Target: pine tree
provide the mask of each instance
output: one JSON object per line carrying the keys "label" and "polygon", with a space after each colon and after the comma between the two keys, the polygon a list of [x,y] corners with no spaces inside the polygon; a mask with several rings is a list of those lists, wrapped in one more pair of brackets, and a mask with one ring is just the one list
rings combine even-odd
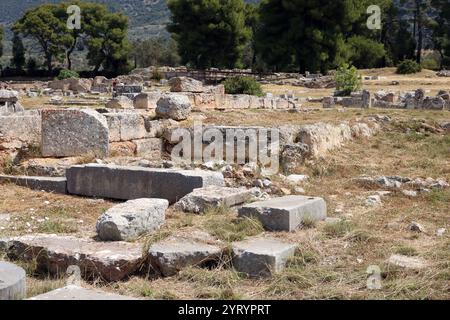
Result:
{"label": "pine tree", "polygon": [[207,68],[212,67],[227,68],[242,67],[242,59],[245,48],[251,36],[251,29],[246,23],[245,8],[245,4],[243,0],[168,0],[168,6],[172,14],[172,22],[168,27],[168,31],[171,32],[173,38],[177,41],[180,55],[183,63],[198,68]]}

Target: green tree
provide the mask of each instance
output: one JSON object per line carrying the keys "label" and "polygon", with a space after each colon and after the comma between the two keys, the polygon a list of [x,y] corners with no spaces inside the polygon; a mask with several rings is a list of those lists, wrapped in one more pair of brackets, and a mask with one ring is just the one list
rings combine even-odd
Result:
{"label": "green tree", "polygon": [[386,52],[383,44],[373,40],[366,38],[362,36],[355,36],[348,39],[347,42],[349,49],[350,55],[349,60],[351,64],[360,69],[363,68],[371,68],[380,67],[385,56]]}
{"label": "green tree", "polygon": [[25,49],[21,38],[18,34],[14,33],[12,41],[12,52],[13,56],[11,60],[11,65],[15,67],[16,69],[21,70],[22,70],[24,65],[25,65],[26,60],[25,59]]}
{"label": "green tree", "polygon": [[87,38],[86,42],[86,46],[88,50],[87,58],[90,65],[94,67],[94,72],[97,73],[102,66],[104,70],[111,72],[120,73],[125,72],[128,67],[128,58],[131,48],[127,38],[128,24],[128,18],[121,13],[110,13],[105,5],[95,4],[90,4],[83,7],[82,18],[83,29]]}
{"label": "green tree", "polygon": [[450,67],[450,3],[446,0],[433,0],[432,4],[435,9],[439,13],[433,26],[433,39],[435,48],[439,53],[441,57],[441,68]]}
{"label": "green tree", "polygon": [[177,49],[176,42],[172,39],[167,40],[163,38],[154,38],[141,41],[135,41],[132,46],[133,46],[133,56],[135,64],[135,67],[140,67],[140,68],[152,66],[175,66],[179,65],[180,59],[179,55],[177,53]]}
{"label": "green tree", "polygon": [[44,55],[48,71],[51,73],[53,68],[53,61],[55,58],[60,59],[64,53],[64,49],[67,39],[66,35],[67,31],[66,20],[62,20],[55,15],[56,11],[56,6],[51,4],[44,4],[29,10],[14,24],[13,29],[14,33],[19,34],[25,37],[29,37],[37,41]]}
{"label": "green tree", "polygon": [[0,58],[3,54],[3,41],[4,33],[4,29],[2,25],[0,25]]}
{"label": "green tree", "polygon": [[365,1],[355,0],[337,0],[333,1],[325,0],[312,1],[308,0],[294,0],[290,1],[276,0],[265,0],[261,5],[260,15],[261,23],[257,38],[259,51],[266,62],[277,70],[288,69],[295,65],[301,72],[319,70],[323,72],[344,62],[348,57],[349,53],[346,44],[346,38],[351,32],[355,24],[360,21],[367,7]]}
{"label": "green tree", "polygon": [[168,31],[172,33],[173,38],[177,41],[180,55],[184,64],[188,64],[198,68],[219,67],[231,68],[242,66],[242,59],[245,48],[251,36],[251,28],[246,24],[245,9],[245,4],[243,0],[168,0],[168,6],[172,14],[172,22],[168,27]]}

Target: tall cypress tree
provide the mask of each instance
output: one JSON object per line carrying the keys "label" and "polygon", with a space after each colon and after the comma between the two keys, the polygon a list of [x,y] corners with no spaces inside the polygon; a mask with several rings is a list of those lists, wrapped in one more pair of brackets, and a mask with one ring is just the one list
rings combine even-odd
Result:
{"label": "tall cypress tree", "polygon": [[12,50],[13,56],[11,60],[11,65],[15,67],[16,69],[21,70],[22,70],[24,65],[25,65],[25,49],[21,38],[18,34],[14,33],[12,41]]}

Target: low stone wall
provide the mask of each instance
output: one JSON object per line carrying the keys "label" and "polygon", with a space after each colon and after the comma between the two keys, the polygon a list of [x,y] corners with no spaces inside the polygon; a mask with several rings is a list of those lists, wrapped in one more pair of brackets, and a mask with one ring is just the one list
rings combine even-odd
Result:
{"label": "low stone wall", "polygon": [[41,140],[41,117],[39,111],[27,111],[25,112],[20,112],[5,116],[0,116],[0,138],[7,140],[17,140],[26,143],[35,145],[40,144]]}

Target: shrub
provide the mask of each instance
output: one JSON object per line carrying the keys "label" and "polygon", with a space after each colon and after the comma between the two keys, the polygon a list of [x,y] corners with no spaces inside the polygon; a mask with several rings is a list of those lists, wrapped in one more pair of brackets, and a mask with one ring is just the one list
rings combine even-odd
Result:
{"label": "shrub", "polygon": [[261,86],[254,78],[248,77],[239,76],[235,77],[226,79],[223,83],[225,87],[225,92],[228,94],[246,94],[258,96],[263,96],[264,94]]}
{"label": "shrub", "polygon": [[362,81],[360,76],[356,67],[347,65],[348,64],[343,64],[336,72],[335,78],[336,82],[337,95],[350,95],[351,92],[358,91],[362,85]]}
{"label": "shrub", "polygon": [[382,61],[386,54],[386,51],[383,44],[370,39],[366,38],[362,36],[355,36],[348,39],[348,45],[350,49],[350,60],[355,67],[360,68],[374,68],[382,66]]}
{"label": "shrub", "polygon": [[78,78],[80,77],[78,73],[74,71],[65,69],[62,69],[57,77],[58,80],[62,80],[70,78]]}
{"label": "shrub", "polygon": [[407,59],[407,60],[402,61],[397,67],[397,69],[396,73],[399,74],[411,74],[420,72],[422,69],[421,65],[416,62],[417,61]]}
{"label": "shrub", "polygon": [[436,58],[432,57],[426,57],[428,58],[424,58],[422,62],[422,68],[432,70],[439,71],[440,69],[440,63]]}
{"label": "shrub", "polygon": [[163,75],[158,69],[154,69],[152,72],[152,76],[151,79],[159,82],[160,81],[163,79]]}

